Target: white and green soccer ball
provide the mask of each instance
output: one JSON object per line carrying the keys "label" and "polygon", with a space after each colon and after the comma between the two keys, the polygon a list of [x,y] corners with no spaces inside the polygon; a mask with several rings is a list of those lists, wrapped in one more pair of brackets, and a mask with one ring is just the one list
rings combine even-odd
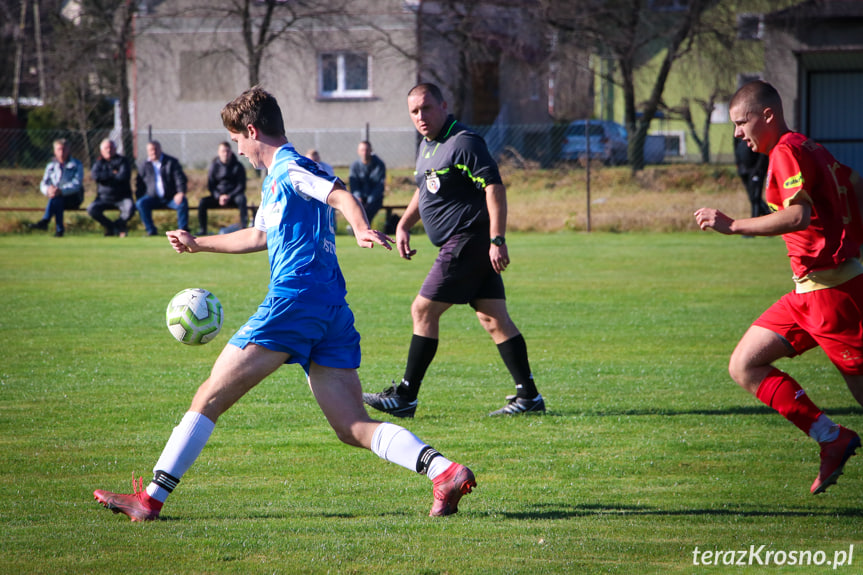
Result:
{"label": "white and green soccer ball", "polygon": [[221,330],[224,315],[222,306],[217,297],[209,291],[199,288],[184,289],[174,296],[167,307],[166,316],[167,327],[176,340],[187,345],[201,345],[207,343],[215,338]]}

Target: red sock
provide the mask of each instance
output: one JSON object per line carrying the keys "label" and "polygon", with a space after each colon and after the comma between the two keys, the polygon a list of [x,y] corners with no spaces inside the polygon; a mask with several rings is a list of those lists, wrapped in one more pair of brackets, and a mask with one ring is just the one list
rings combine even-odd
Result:
{"label": "red sock", "polygon": [[809,433],[810,428],[822,412],[808,397],[805,392],[796,381],[787,374],[774,367],[761,383],[757,391],[757,398],[765,404],[774,409],[805,433]]}

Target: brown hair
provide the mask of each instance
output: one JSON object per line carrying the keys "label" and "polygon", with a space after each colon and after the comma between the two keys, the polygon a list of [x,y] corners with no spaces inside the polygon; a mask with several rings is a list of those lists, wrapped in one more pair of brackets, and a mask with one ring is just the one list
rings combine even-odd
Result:
{"label": "brown hair", "polygon": [[760,114],[766,108],[772,108],[775,114],[783,118],[782,100],[777,90],[770,84],[761,80],[757,80],[746,84],[739,89],[732,98],[729,104],[729,108],[737,106],[744,106],[747,112]]}
{"label": "brown hair", "polygon": [[285,136],[283,117],[280,108],[275,98],[259,86],[255,86],[246,91],[229,103],[222,109],[221,114],[223,125],[228,131],[248,136],[247,126],[251,125],[264,134],[270,136]]}
{"label": "brown hair", "polygon": [[425,93],[430,94],[438,103],[442,103],[444,100],[442,93],[439,87],[432,83],[420,83],[411,89],[408,94],[408,98],[416,94]]}

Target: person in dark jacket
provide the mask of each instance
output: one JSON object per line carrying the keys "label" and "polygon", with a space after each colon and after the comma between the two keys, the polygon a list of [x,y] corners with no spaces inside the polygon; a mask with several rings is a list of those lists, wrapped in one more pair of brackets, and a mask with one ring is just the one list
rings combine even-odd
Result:
{"label": "person in dark jacket", "polygon": [[201,199],[198,207],[199,235],[206,235],[208,224],[208,209],[216,207],[223,207],[230,206],[239,208],[241,229],[248,227],[248,212],[246,194],[246,172],[244,167],[233,152],[230,143],[226,141],[219,144],[217,157],[213,159],[208,171],[208,188],[211,195]]}
{"label": "person in dark jacket", "polygon": [[159,208],[169,208],[177,211],[178,228],[188,231],[188,202],[186,197],[187,185],[187,178],[180,163],[177,159],[162,152],[161,144],[154,140],[147,143],[147,152],[148,160],[139,167],[136,184],[136,204],[148,236],[155,236],[159,232],[152,219],[152,210]]}
{"label": "person in dark jacket", "polygon": [[382,206],[386,179],[386,165],[377,155],[373,154],[371,143],[366,140],[359,142],[357,152],[359,159],[353,162],[350,167],[349,179],[350,191],[363,205],[368,220],[371,224],[376,214]]}
{"label": "person in dark jacket", "polygon": [[[87,213],[104,227],[105,236],[113,236],[126,237],[128,230],[128,223],[135,214],[135,205],[132,198],[131,181],[131,162],[125,157],[117,154],[115,143],[109,139],[104,139],[100,144],[100,157],[93,165],[91,169],[91,177],[97,184],[97,198],[87,207]],[[118,220],[113,221],[105,216],[104,212],[110,209],[117,209],[119,214]]]}
{"label": "person in dark jacket", "polygon": [[769,162],[767,156],[753,151],[741,139],[736,139],[734,147],[737,170],[746,190],[751,206],[751,217],[758,217],[769,214],[770,210],[763,198],[763,191]]}

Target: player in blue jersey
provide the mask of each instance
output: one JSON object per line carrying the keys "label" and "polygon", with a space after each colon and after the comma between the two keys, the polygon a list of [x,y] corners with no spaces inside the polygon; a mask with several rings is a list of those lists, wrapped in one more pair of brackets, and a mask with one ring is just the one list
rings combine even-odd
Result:
{"label": "player in blue jersey", "polygon": [[166,499],[201,452],[213,430],[218,417],[267,376],[286,363],[298,363],[305,369],[312,393],[341,442],[371,450],[380,457],[427,476],[433,481],[434,502],[429,515],[438,516],[456,513],[459,500],[477,484],[473,474],[466,466],[451,462],[403,427],[370,419],[363,405],[357,369],[360,364],[360,337],[354,327],[354,317],[345,300],[346,290],[335,252],[334,209],[342,213],[352,227],[358,246],[370,248],[379,245],[391,250],[392,238],[370,228],[361,206],[338,179],[326,175],[313,161],[298,154],[286,138],[281,111],[274,97],[257,86],[245,92],[222,109],[222,119],[241,155],[246,156],[255,169],[266,167],[268,175],[263,183],[261,204],[254,226],[229,234],[197,238],[182,229],[166,233],[177,253],[217,252],[241,254],[268,250],[271,276],[267,297],[247,323],[235,334],[216,361],[209,378],[199,388],[188,411],[170,437],[154,469],[154,478],[145,489],[140,478],[130,495],[96,490],[93,496],[108,509],[129,516],[132,521],[156,520]]}

